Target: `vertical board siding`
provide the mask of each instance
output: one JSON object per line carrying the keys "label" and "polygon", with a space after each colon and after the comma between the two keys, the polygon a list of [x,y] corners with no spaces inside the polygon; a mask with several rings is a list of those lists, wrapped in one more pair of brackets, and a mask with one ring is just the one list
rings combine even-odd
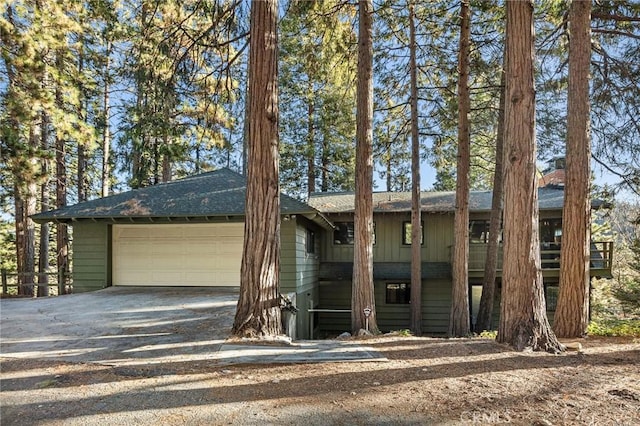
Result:
{"label": "vertical board siding", "polygon": [[[411,262],[411,250],[410,245],[402,245],[403,222],[410,222],[410,213],[405,213],[374,214],[376,241],[373,248],[374,262]],[[423,215],[424,229],[424,244],[422,250],[422,261],[427,262],[450,262],[450,248],[453,243],[453,214],[425,214]],[[325,232],[322,241],[322,261],[329,262],[353,262],[353,245],[346,245],[334,244],[332,232]],[[353,215],[332,215],[330,219],[334,222],[353,222]]]}
{"label": "vertical board siding", "polygon": [[109,225],[102,223],[75,222],[73,226],[73,289],[74,293],[93,291],[101,289],[110,285],[109,280]]}
{"label": "vertical board siding", "polygon": [[[423,284],[422,303],[423,307],[422,324],[424,333],[431,334],[442,334],[447,333],[451,300],[451,283],[447,280],[424,280]],[[391,281],[375,281],[376,306],[378,326],[382,332],[387,332],[406,329],[410,328],[410,305],[394,304],[387,304],[385,298],[386,283]],[[351,282],[341,281],[343,282],[321,282],[319,307],[330,309],[350,309],[351,291]],[[334,335],[351,329],[350,313],[319,313],[320,331],[326,335]]]}

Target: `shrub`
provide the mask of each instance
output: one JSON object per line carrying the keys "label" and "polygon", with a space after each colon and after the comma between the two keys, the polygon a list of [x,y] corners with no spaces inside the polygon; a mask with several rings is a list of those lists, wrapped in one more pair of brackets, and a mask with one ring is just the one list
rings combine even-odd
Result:
{"label": "shrub", "polygon": [[605,336],[628,337],[640,337],[640,319],[632,319],[622,320],[611,319],[607,320],[592,321],[589,325],[587,331],[590,336]]}
{"label": "shrub", "polygon": [[478,336],[481,338],[492,339],[496,339],[497,335],[497,330],[483,330]]}

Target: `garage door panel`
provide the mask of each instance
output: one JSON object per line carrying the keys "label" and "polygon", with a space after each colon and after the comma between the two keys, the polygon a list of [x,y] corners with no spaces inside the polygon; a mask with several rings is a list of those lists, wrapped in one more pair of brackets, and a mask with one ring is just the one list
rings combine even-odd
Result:
{"label": "garage door panel", "polygon": [[220,224],[168,225],[114,225],[113,234],[113,285],[170,286],[239,286],[244,225],[240,223],[225,223]]}

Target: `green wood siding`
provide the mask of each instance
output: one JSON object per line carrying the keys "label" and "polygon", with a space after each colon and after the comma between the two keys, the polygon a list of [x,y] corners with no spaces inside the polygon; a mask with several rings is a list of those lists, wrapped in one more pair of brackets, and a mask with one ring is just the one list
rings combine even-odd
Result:
{"label": "green wood siding", "polygon": [[[422,320],[423,332],[429,334],[443,334],[447,332],[448,327],[451,297],[451,285],[449,280],[424,280],[423,285],[422,299],[423,309]],[[375,281],[376,309],[379,329],[383,332],[405,329],[409,329],[410,313],[410,305],[392,304],[387,304],[385,298],[386,283],[399,282],[401,281]],[[351,282],[321,282],[320,287],[320,300],[319,307],[330,309],[350,309],[351,293]],[[322,333],[330,336],[346,331],[351,331],[351,321],[349,313],[319,313],[317,322]]]}
{"label": "green wood siding", "polygon": [[[407,262],[411,260],[411,250],[410,245],[402,245],[403,222],[410,222],[410,213],[374,214],[376,241],[373,250],[374,262]],[[424,224],[424,244],[422,250],[422,262],[450,262],[450,249],[453,243],[453,214],[428,214],[424,213],[422,217]],[[332,232],[325,232],[322,241],[322,262],[344,262],[353,260],[353,245],[346,245],[334,244]],[[331,215],[330,219],[334,222],[353,222],[353,215],[341,215]]]}
{"label": "green wood siding", "polygon": [[280,272],[280,291],[284,294],[294,292],[296,292],[297,287],[296,280],[296,263],[297,249],[295,241],[296,235],[296,224],[295,220],[281,221],[281,235]]}
{"label": "green wood siding", "polygon": [[[379,329],[384,332],[409,328],[410,305],[387,304],[385,298],[386,283],[410,282],[409,268],[411,259],[411,246],[402,244],[403,222],[410,222],[410,212],[405,213],[396,213],[374,214],[376,241],[373,249],[374,263],[376,305]],[[429,276],[430,271],[445,271],[430,279],[423,280],[423,329],[425,333],[436,334],[447,333],[451,297],[450,268],[450,255],[453,242],[453,214],[430,214],[424,213],[422,217],[424,229],[424,244],[422,249],[423,275]],[[320,284],[319,308],[349,309],[351,298],[350,276],[342,281],[336,281],[337,275]],[[353,245],[334,244],[332,232],[326,232],[322,241],[322,259],[325,272],[346,265],[352,267],[353,257]],[[320,331],[329,335],[351,330],[350,313],[318,313],[315,322],[320,324]],[[347,214],[331,215],[330,219],[335,222],[348,222],[353,220],[353,215]],[[391,279],[390,271],[399,274],[406,272],[407,278]]]}
{"label": "green wood siding", "polygon": [[104,223],[76,222],[73,226],[73,293],[87,292],[101,289],[110,285],[110,226]]}
{"label": "green wood siding", "polygon": [[[281,227],[281,271],[280,290],[282,294],[295,294],[297,311],[296,317],[296,337],[300,339],[309,338],[309,321],[308,310],[311,303],[317,303],[318,297],[318,279],[320,244],[320,239],[322,232],[314,223],[302,217],[298,216],[282,222]],[[307,228],[315,233],[315,246],[314,253],[307,253]]]}

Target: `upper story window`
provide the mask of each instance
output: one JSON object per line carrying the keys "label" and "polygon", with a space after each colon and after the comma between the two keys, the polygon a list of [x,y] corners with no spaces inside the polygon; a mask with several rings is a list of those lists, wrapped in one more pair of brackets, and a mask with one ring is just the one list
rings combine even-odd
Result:
{"label": "upper story window", "polygon": [[[353,245],[355,237],[354,226],[354,222],[334,222],[335,227],[334,234],[334,238],[333,242],[337,245]],[[375,244],[376,240],[375,231],[375,221],[372,228],[374,228],[373,243]]]}
{"label": "upper story window", "polygon": [[471,220],[469,227],[469,239],[470,243],[487,243],[489,236],[489,221],[485,220]]}
{"label": "upper story window", "polygon": [[547,246],[553,244],[558,244],[561,242],[562,232],[562,219],[558,218],[553,219],[544,219],[540,221],[540,240],[543,244],[543,246]]}
{"label": "upper story window", "polygon": [[335,222],[334,239],[334,244],[340,244],[338,245],[349,244],[354,244],[354,222]]}
{"label": "upper story window", "polygon": [[[412,222],[407,221],[403,222],[402,235],[402,244],[405,245],[411,245],[411,232],[412,228],[411,223]],[[421,222],[421,232],[422,230],[420,244],[424,246],[424,222]]]}

